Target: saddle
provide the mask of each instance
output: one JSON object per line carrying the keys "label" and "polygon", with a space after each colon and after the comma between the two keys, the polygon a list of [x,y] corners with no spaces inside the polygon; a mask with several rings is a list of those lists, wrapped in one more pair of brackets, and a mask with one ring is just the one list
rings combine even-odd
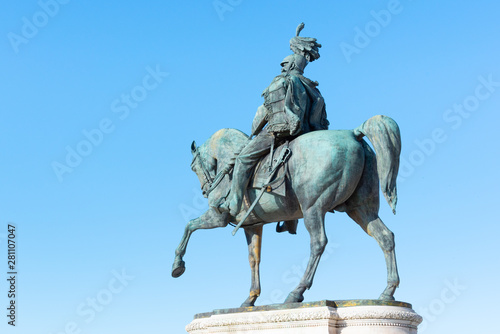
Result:
{"label": "saddle", "polygon": [[[275,148],[271,158],[271,153],[267,155],[259,161],[254,170],[248,185],[248,189],[262,189],[262,187],[266,187],[266,192],[285,197],[287,188],[287,181],[290,177],[288,167],[288,160],[287,156],[291,153],[288,143],[286,142]],[[279,221],[275,230],[280,233],[288,231],[291,234],[296,234],[298,220],[293,220],[280,223]],[[244,196],[244,205],[247,209],[251,204],[248,200],[248,196]],[[272,177],[269,183],[269,177],[277,163],[278,165]],[[288,150],[290,152],[284,152],[284,150]],[[281,161],[280,161],[282,157],[286,157]],[[271,165],[271,159],[273,160]]]}
{"label": "saddle", "polygon": [[[286,178],[289,178],[288,168],[288,159],[285,159],[282,163],[277,160],[284,154],[283,150],[285,149],[289,150],[287,143],[285,143],[274,149],[274,151],[272,159],[274,160],[271,164],[271,154],[269,154],[260,160],[254,169],[253,174],[250,179],[248,186],[249,189],[260,189],[264,186],[266,186],[266,192],[281,196],[286,196]],[[271,180],[268,184],[268,182],[271,170],[277,163],[280,163]]]}

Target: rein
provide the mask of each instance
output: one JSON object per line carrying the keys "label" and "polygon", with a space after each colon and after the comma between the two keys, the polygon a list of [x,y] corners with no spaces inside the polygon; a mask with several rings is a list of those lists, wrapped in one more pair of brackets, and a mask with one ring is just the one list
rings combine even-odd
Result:
{"label": "rein", "polygon": [[195,155],[191,164],[192,165],[193,165],[198,157],[200,157],[200,165],[203,173],[205,177],[206,181],[209,185],[212,184],[213,180],[210,175],[210,174],[208,170],[205,166],[200,156],[199,150],[196,147],[195,151]]}
{"label": "rein", "polygon": [[[195,145],[192,150],[194,154],[193,160],[191,164],[192,166],[198,157],[200,158],[199,161],[202,171],[205,177],[205,184],[208,184],[209,188],[205,193],[207,198],[211,192],[219,185],[224,178],[226,174],[227,174],[233,169],[233,165],[231,164],[226,165],[214,178],[212,178],[209,171],[205,165],[198,149]],[[193,144],[194,146],[194,141]]]}
{"label": "rein", "polygon": [[218,186],[223,179],[226,174],[230,174],[228,173],[233,169],[233,165],[226,165],[216,176],[212,182],[213,183],[209,183],[209,188],[206,192],[207,196]]}

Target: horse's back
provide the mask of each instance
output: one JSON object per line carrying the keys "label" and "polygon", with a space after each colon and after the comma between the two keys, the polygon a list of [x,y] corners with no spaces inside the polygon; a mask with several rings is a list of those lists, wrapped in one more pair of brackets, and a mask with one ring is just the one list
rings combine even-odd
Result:
{"label": "horse's back", "polygon": [[307,133],[299,137],[293,141],[291,147],[296,160],[299,164],[309,168],[308,171],[323,167],[324,168],[330,168],[341,167],[347,171],[355,172],[352,170],[361,167],[362,172],[364,152],[361,142],[357,140],[352,130],[322,130]]}
{"label": "horse's back", "polygon": [[342,150],[347,149],[354,150],[360,147],[360,143],[356,138],[354,134],[353,130],[319,130],[317,131],[309,132],[300,136],[293,141],[300,146],[314,144],[325,144],[329,147],[324,148],[331,148],[333,144],[335,149]]}

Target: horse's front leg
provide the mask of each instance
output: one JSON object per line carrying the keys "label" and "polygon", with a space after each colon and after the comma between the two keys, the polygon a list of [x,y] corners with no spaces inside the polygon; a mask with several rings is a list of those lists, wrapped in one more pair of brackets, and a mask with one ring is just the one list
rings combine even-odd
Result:
{"label": "horse's front leg", "polygon": [[185,263],[182,259],[185,254],[188,242],[190,237],[193,232],[199,229],[210,229],[219,227],[223,227],[227,226],[230,220],[229,214],[225,213],[219,214],[212,209],[210,209],[204,213],[204,214],[197,218],[189,221],[185,228],[184,234],[178,247],[175,252],[175,257],[172,269],[172,277],[179,277],[184,273],[185,269]]}
{"label": "horse's front leg", "polygon": [[260,276],[259,269],[261,257],[261,247],[263,227],[262,225],[258,226],[244,227],[247,242],[248,246],[250,269],[251,269],[251,287],[249,296],[241,306],[241,307],[245,307],[254,306],[256,300],[260,294],[261,290],[260,283]]}

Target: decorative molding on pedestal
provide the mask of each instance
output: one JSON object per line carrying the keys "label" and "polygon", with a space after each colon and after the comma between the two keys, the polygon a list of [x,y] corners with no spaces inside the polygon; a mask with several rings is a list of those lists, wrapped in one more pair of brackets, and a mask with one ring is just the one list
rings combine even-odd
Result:
{"label": "decorative molding on pedestal", "polygon": [[422,317],[413,311],[411,304],[391,301],[367,300],[337,301],[326,301],[307,303],[281,304],[233,309],[225,309],[196,315],[194,320],[186,327],[187,332],[192,334],[257,333],[292,333],[296,334],[303,333],[326,333],[330,334],[367,333],[388,333],[392,334],[417,333],[417,327],[422,321]]}

